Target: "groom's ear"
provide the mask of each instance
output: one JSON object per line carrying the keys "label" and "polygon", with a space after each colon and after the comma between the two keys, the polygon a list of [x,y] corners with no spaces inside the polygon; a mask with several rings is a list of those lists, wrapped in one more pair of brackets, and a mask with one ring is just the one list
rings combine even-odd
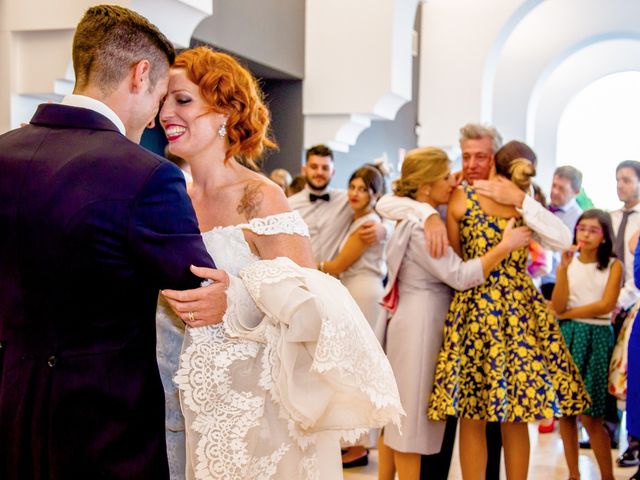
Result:
{"label": "groom's ear", "polygon": [[151,65],[148,59],[142,59],[131,67],[129,76],[128,77],[131,93],[137,93],[149,90],[150,84],[150,73]]}

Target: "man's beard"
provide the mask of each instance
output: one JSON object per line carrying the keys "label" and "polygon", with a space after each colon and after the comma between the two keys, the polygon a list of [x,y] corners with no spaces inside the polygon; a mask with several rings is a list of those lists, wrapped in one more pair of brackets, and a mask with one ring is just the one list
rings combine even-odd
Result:
{"label": "man's beard", "polygon": [[319,185],[315,185],[309,177],[306,177],[306,181],[308,186],[312,189],[317,190],[323,190],[329,185],[330,181],[330,179],[328,180],[324,183]]}

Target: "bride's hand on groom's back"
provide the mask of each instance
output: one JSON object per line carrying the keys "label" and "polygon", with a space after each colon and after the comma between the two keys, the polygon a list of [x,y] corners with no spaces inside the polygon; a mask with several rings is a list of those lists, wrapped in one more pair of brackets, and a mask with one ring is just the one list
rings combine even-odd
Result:
{"label": "bride's hand on groom's back", "polygon": [[174,312],[188,325],[192,327],[200,327],[220,323],[227,308],[227,300],[226,291],[229,285],[229,278],[227,273],[222,270],[191,266],[192,273],[203,279],[213,281],[209,284],[196,289],[180,291],[167,289],[161,292]]}

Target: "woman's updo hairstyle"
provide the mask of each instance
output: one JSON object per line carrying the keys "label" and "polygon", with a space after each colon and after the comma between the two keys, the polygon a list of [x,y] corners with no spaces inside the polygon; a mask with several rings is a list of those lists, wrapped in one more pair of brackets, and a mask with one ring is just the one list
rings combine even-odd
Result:
{"label": "woman's updo hairstyle", "polygon": [[419,188],[423,185],[432,183],[446,177],[449,172],[450,161],[446,153],[441,149],[434,147],[426,147],[412,150],[407,153],[402,164],[401,173],[401,177],[394,182],[394,194],[401,197],[408,197],[415,199]]}
{"label": "woman's updo hairstyle", "polygon": [[262,154],[265,148],[277,148],[276,143],[269,137],[270,114],[264,103],[262,94],[254,77],[231,56],[205,47],[199,47],[182,52],[177,56],[172,68],[184,69],[189,80],[199,86],[200,94],[213,112],[226,115],[227,147],[225,162],[232,158],[236,159],[239,163],[253,170],[259,170],[256,161]]}
{"label": "woman's updo hairstyle", "polygon": [[509,179],[523,191],[528,192],[531,185],[532,179],[536,174],[537,157],[531,148],[523,142],[515,141],[510,141],[498,150],[495,155],[495,164],[497,173]]}

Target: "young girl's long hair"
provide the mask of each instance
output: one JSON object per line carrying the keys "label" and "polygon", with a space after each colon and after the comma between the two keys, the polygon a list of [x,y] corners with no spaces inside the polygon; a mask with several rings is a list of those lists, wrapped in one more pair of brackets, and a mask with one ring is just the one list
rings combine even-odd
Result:
{"label": "young girl's long hair", "polygon": [[588,209],[579,217],[574,230],[574,244],[577,243],[577,227],[583,219],[596,219],[598,222],[603,232],[603,241],[599,246],[597,250],[597,256],[598,270],[604,270],[609,266],[610,258],[616,256],[613,250],[613,230],[610,214],[600,209]]}

